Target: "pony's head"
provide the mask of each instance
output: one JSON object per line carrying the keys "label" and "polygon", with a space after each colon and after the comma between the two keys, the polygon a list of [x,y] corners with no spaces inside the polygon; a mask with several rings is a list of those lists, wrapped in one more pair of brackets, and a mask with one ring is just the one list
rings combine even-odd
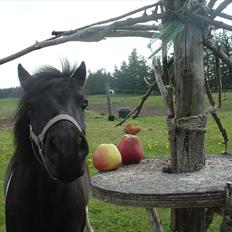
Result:
{"label": "pony's head", "polygon": [[59,180],[63,182],[71,182],[83,174],[85,167],[85,159],[88,153],[88,144],[85,138],[85,124],[83,112],[87,105],[87,101],[82,94],[82,88],[86,79],[86,69],[84,61],[78,68],[71,68],[66,61],[63,65],[62,72],[50,66],[42,68],[32,76],[26,71],[20,63],[18,66],[18,74],[21,85],[24,91],[24,95],[21,102],[21,107],[25,120],[20,120],[25,122],[28,138],[26,139],[31,140],[31,145],[35,156],[38,160],[46,169],[51,178]]}

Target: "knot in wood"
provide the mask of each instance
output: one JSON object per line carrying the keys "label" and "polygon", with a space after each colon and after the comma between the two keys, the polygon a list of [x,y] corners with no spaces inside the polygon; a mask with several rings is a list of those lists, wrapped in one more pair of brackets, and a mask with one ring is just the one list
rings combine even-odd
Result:
{"label": "knot in wood", "polygon": [[201,115],[187,117],[183,117],[176,120],[176,128],[181,129],[183,129],[191,131],[206,131],[206,127],[207,117],[205,114],[201,114]]}
{"label": "knot in wood", "polygon": [[204,132],[206,131],[207,115],[205,114],[199,114],[199,115],[187,117],[184,117],[177,119],[174,118],[172,119],[167,118],[167,127],[169,131],[171,131],[175,129],[182,129],[192,131],[200,131]]}

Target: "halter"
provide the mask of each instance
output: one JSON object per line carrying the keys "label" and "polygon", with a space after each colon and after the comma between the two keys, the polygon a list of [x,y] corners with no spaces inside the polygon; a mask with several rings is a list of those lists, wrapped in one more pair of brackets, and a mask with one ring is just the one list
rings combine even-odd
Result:
{"label": "halter", "polygon": [[[46,169],[49,175],[53,180],[57,180],[56,176],[55,178],[54,176],[49,168],[46,163],[45,158],[45,154],[43,154],[44,143],[44,139],[47,132],[53,125],[59,121],[63,121],[63,120],[71,122],[82,134],[83,132],[83,131],[80,125],[74,118],[69,115],[65,114],[60,114],[50,119],[44,127],[39,135],[36,135],[32,128],[32,126],[33,125],[29,124],[30,132],[30,137],[33,150],[35,155],[37,159]],[[37,147],[39,152],[39,155],[36,151],[34,147],[34,143]]]}

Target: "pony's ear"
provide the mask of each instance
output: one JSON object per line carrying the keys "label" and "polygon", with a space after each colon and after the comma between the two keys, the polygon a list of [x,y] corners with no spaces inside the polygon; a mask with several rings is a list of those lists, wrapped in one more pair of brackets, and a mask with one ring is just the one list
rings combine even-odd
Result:
{"label": "pony's ear", "polygon": [[71,79],[75,80],[78,85],[83,86],[84,86],[86,79],[86,67],[85,62],[82,61],[80,65],[75,71],[73,74]]}
{"label": "pony's ear", "polygon": [[21,86],[24,88],[27,81],[32,78],[31,76],[25,68],[20,64],[18,64],[18,75],[20,82]]}

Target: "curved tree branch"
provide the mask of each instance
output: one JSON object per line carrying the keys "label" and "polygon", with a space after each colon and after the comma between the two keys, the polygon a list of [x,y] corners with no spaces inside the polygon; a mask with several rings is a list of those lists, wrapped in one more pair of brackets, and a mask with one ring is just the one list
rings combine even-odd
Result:
{"label": "curved tree branch", "polygon": [[226,64],[231,71],[232,69],[232,62],[229,57],[216,43],[212,38],[208,38],[203,41],[203,44],[210,50],[211,50],[214,55],[219,57],[222,61],[222,62]]}
{"label": "curved tree branch", "polygon": [[[103,40],[108,37],[140,37],[151,38],[153,30],[159,30],[159,26],[153,25],[141,25],[141,23],[153,22],[157,20],[164,19],[166,16],[167,12],[164,11],[165,2],[162,0],[154,4],[146,6],[122,15],[117,17],[95,23],[82,27],[75,29],[76,30],[54,32],[55,36],[51,38],[34,44],[14,54],[4,58],[0,59],[0,64],[2,64],[11,61],[33,51],[47,47],[56,45],[72,41],[95,42]],[[191,20],[198,23],[198,25],[206,25],[204,26],[214,25],[215,27],[222,28],[227,30],[232,31],[232,25],[226,24],[222,22],[214,20],[209,17],[194,13],[191,17],[183,18],[183,20]],[[155,9],[162,8],[162,13],[158,13],[154,11],[149,15],[146,13],[139,17],[129,18],[119,21],[115,21],[137,13],[153,7],[155,7]],[[225,0],[217,9],[213,11],[212,15],[222,14],[224,13],[220,13],[232,0]],[[99,26],[107,23],[112,23],[107,25]],[[212,3],[215,1],[211,1],[211,5],[215,5]],[[182,19],[180,14],[180,16],[178,16]],[[224,59],[220,57],[222,60]]]}
{"label": "curved tree branch", "polygon": [[232,0],[224,0],[211,14],[211,18],[213,19],[219,15],[231,2],[232,4]]}
{"label": "curved tree branch", "polygon": [[[130,26],[138,23],[142,23],[152,21],[163,18],[165,14],[159,14],[155,15],[151,14],[152,15],[145,15],[138,17],[133,18],[129,18],[125,20],[119,21],[117,21],[109,25],[105,26],[92,27],[87,29],[81,30],[79,30],[74,33],[67,35],[64,36],[51,38],[40,42],[36,42],[35,44],[24,49],[14,54],[9,56],[2,59],[0,59],[0,64],[3,64],[10,61],[20,57],[33,51],[47,47],[56,45],[72,41],[95,42],[101,41],[107,37],[112,37],[114,33],[115,35],[119,36],[120,33],[115,32],[119,28],[126,26]],[[140,36],[148,38],[151,38],[152,35],[150,31],[150,33],[138,33],[134,33],[130,32],[130,35],[125,33],[121,33],[122,36]]]}
{"label": "curved tree branch", "polygon": [[215,26],[216,28],[220,28],[230,31],[232,31],[232,25],[227,24],[221,21],[217,21],[212,19],[208,17],[203,16],[199,14],[195,14],[190,17],[191,20],[199,25],[199,23],[206,26],[211,25]]}
{"label": "curved tree branch", "polygon": [[209,9],[212,9],[217,1],[218,0],[210,0],[207,6]]}
{"label": "curved tree branch", "polygon": [[167,114],[168,118],[172,118],[174,115],[172,101],[172,99],[170,99],[170,95],[168,91],[164,85],[158,65],[155,57],[153,57],[152,63],[152,67],[155,77],[157,85],[162,96],[164,100],[164,102],[167,108]]}
{"label": "curved tree branch", "polygon": [[229,15],[225,13],[220,13],[216,16],[229,20],[232,20],[232,15]]}
{"label": "curved tree branch", "polygon": [[129,16],[139,12],[143,11],[147,9],[152,8],[159,5],[164,5],[164,1],[160,0],[162,1],[157,2],[157,3],[145,6],[132,11],[122,15],[116,17],[101,21],[91,24],[72,30],[68,31],[54,31],[53,30],[52,35],[58,36],[63,35],[68,35],[72,34],[81,30],[84,30],[91,27],[104,24],[113,22]]}
{"label": "curved tree branch", "polygon": [[142,97],[140,104],[126,116],[123,120],[118,123],[115,127],[122,125],[125,121],[133,115],[133,119],[137,118],[139,114],[140,113],[143,106],[148,97],[150,96],[156,84],[156,81],[154,81],[149,87],[145,94]]}
{"label": "curved tree branch", "polygon": [[[229,140],[226,129],[223,126],[221,122],[219,117],[218,116],[215,111],[214,111],[210,112],[210,113],[216,123],[224,141],[225,148],[225,152],[224,153],[228,152],[227,151],[227,144]],[[205,88],[208,99],[211,106],[215,108],[216,105],[212,95],[208,81],[205,78]]]}

